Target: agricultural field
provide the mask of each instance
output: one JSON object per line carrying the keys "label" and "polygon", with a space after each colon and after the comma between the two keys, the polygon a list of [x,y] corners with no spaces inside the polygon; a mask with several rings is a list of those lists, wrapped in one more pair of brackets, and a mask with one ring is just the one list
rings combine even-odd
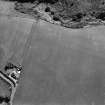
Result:
{"label": "agricultural field", "polygon": [[[0,63],[0,72],[4,73],[7,76],[4,76],[6,81],[4,81],[3,76],[0,76],[0,96],[6,97],[10,97],[11,101],[10,105],[105,105],[105,37],[104,14],[104,1],[92,0],[84,0],[80,2],[80,0],[57,0],[53,0],[52,2],[47,0],[37,0],[33,2],[29,2],[24,0],[24,2],[14,1],[14,10],[9,10],[10,4],[6,4],[4,3],[0,9],[5,11],[0,12],[0,51],[1,56]],[[20,75],[18,75],[20,72],[20,65],[22,66],[22,70]],[[9,8],[3,8],[4,4]],[[96,5],[96,2],[100,3],[100,5]],[[16,75],[9,75],[13,73]],[[5,105],[4,103],[0,105]],[[103,12],[100,11],[103,10]]]}
{"label": "agricultural field", "polygon": [[28,49],[27,55],[23,61],[24,70],[25,70],[22,75],[23,75],[21,79],[20,84],[17,90],[16,95],[14,99],[14,103],[17,103],[21,101],[22,104],[29,103],[39,105],[57,105],[93,105],[100,105],[98,104],[104,105],[104,96],[105,98],[104,92],[105,92],[104,88],[105,76],[104,78],[105,72],[104,74],[105,64],[104,66],[105,61],[104,54],[105,56],[104,41],[105,37],[104,36],[104,31],[105,33],[104,27],[102,27],[80,30],[72,30],[64,29],[60,27],[52,25],[43,21],[36,24],[34,24],[31,31],[30,35],[32,35],[30,46],[29,51]]}

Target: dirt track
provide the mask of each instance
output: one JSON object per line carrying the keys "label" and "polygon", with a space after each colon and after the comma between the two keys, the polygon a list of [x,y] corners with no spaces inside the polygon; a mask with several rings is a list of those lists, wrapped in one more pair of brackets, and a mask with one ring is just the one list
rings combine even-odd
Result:
{"label": "dirt track", "polygon": [[105,31],[104,27],[90,28],[85,29],[81,30],[73,30],[64,28],[42,21],[36,23],[32,21],[30,22],[24,18],[5,18],[0,17],[0,39],[1,46],[4,50],[1,49],[1,55],[3,50],[5,52],[4,58],[0,62],[4,63],[8,59],[12,61],[20,62],[22,65],[24,70],[21,76],[21,80],[15,96],[14,103],[18,103],[23,104],[27,103],[35,105],[45,104],[44,105],[50,104],[59,105],[105,105]]}

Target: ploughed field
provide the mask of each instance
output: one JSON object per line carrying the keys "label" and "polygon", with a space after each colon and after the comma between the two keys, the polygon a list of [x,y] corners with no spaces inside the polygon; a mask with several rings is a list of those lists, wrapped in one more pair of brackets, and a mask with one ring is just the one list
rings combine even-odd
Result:
{"label": "ploughed field", "polygon": [[[15,17],[10,17],[10,18],[0,16],[0,47],[1,57],[0,61],[1,69],[7,60],[12,62],[19,63],[23,66],[23,71],[20,77],[20,81],[13,101],[13,105],[17,104],[24,105],[22,104],[39,105],[105,105],[105,31],[104,26],[93,27],[81,29],[69,29],[54,25],[41,20],[37,22],[30,19]],[[0,90],[2,86],[0,82]],[[4,92],[3,94],[7,91],[3,90]]]}

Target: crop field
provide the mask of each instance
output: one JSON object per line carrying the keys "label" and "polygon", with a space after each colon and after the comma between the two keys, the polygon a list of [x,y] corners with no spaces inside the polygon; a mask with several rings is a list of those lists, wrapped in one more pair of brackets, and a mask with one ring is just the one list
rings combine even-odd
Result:
{"label": "crop field", "polygon": [[[1,59],[0,63],[1,67],[1,71],[4,70],[4,67],[7,61],[17,65],[20,64],[22,65],[22,72],[20,76],[17,88],[13,98],[13,105],[105,105],[105,25],[100,25],[92,27],[80,28],[75,28],[75,29],[64,27],[60,25],[56,25],[42,19],[34,19],[15,15],[11,16],[7,16],[7,13],[6,16],[2,15],[0,17],[0,47],[2,52],[1,55]],[[0,95],[6,96],[10,96],[9,86],[5,83],[1,77],[0,82]],[[26,4],[25,7],[29,7]]]}
{"label": "crop field", "polygon": [[[104,45],[104,37],[102,27],[100,27],[96,29],[94,28],[89,30],[76,30],[74,31],[51,25],[45,22],[41,22],[41,23],[33,25],[30,35],[32,35],[30,46],[30,47],[27,52],[27,55],[23,61],[24,70],[25,70],[22,75],[22,76],[19,87],[18,87],[16,95],[14,99],[14,103],[20,101],[25,104],[25,102],[28,103],[32,103],[37,105],[44,104],[49,104],[54,103],[54,105],[58,104],[63,105],[100,105],[98,104],[104,105],[104,91],[105,93],[104,87],[105,77],[104,79],[105,60],[104,56],[105,52]],[[100,37],[99,33],[101,33]]]}

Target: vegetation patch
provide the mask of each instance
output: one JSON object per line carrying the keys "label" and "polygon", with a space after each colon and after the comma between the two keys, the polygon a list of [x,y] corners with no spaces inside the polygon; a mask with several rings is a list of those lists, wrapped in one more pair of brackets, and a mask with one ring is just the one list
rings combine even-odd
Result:
{"label": "vegetation patch", "polygon": [[99,24],[99,20],[104,21],[105,21],[105,0],[9,0],[12,1],[16,1],[15,4],[15,10],[22,13],[27,14],[31,16],[39,19],[43,19],[54,24],[58,24],[67,27],[65,26],[69,26],[71,28],[72,26],[79,27],[84,27],[87,23],[87,25],[91,24],[89,22],[95,21],[96,22],[97,20]]}

